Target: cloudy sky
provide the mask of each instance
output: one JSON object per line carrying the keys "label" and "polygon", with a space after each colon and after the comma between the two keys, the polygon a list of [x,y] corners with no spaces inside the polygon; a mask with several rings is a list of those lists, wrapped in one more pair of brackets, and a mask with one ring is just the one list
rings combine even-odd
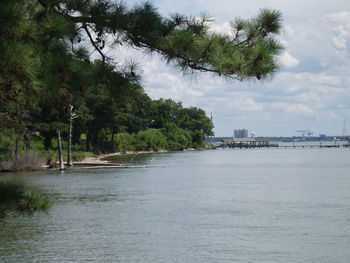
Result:
{"label": "cloudy sky", "polygon": [[[348,133],[350,133],[350,5],[349,0],[292,0],[247,0],[243,1],[233,0],[176,0],[153,0],[154,5],[159,8],[159,12],[166,16],[174,12],[178,12],[189,15],[197,15],[203,11],[209,12],[215,20],[213,27],[219,32],[229,32],[229,22],[236,17],[249,18],[255,16],[261,8],[279,9],[283,15],[283,32],[280,38],[281,43],[285,46],[285,52],[280,58],[283,68],[270,80],[261,82],[257,81],[240,82],[236,81],[229,82],[205,73],[200,73],[193,76],[184,75],[175,67],[168,65],[158,57],[138,53],[136,59],[141,65],[143,69],[143,84],[147,93],[153,98],[170,98],[183,102],[184,106],[194,106],[202,108],[207,112],[208,116],[213,113],[216,136],[232,136],[234,129],[245,128],[259,136],[294,136],[299,135],[295,130],[308,129],[316,134],[343,135],[343,122],[346,120]],[[127,2],[137,3],[137,0]]]}

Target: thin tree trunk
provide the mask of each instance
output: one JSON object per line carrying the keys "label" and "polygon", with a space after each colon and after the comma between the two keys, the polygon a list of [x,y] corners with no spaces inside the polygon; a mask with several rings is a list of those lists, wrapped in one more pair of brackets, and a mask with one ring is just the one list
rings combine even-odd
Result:
{"label": "thin tree trunk", "polygon": [[15,161],[16,166],[17,166],[19,154],[19,141],[20,139],[18,134],[16,134],[15,143],[15,151],[14,155]]}
{"label": "thin tree trunk", "polygon": [[23,137],[23,139],[26,152],[27,151],[31,150],[31,136],[29,132],[28,132],[24,134]]}
{"label": "thin tree trunk", "polygon": [[85,151],[89,152],[90,150],[90,142],[89,137],[90,139],[90,135],[87,131],[86,133],[86,137],[85,146]]}
{"label": "thin tree trunk", "polygon": [[115,141],[114,143],[115,139],[114,141],[115,135],[115,134],[116,133],[112,132],[111,142],[110,149],[112,152],[115,152]]}
{"label": "thin tree trunk", "polygon": [[58,145],[59,161],[59,168],[60,170],[64,170],[64,165],[63,161],[62,150],[61,135],[59,130],[57,130],[57,139]]}
{"label": "thin tree trunk", "polygon": [[[18,164],[19,150],[19,142],[20,138],[19,133],[19,129],[18,126],[15,130],[15,151],[14,155],[15,161],[15,166],[19,165]],[[16,116],[18,116],[19,108],[18,103],[16,106]]]}
{"label": "thin tree trunk", "polygon": [[73,107],[71,104],[69,107],[69,129],[68,146],[67,162],[67,166],[69,167],[73,166],[71,150],[72,140],[72,133],[73,115]]}

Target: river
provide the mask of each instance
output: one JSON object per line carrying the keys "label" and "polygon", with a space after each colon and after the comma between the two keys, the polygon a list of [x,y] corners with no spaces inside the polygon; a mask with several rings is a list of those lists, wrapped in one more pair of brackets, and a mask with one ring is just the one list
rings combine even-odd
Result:
{"label": "river", "polygon": [[339,262],[350,262],[350,148],[272,148],[268,149],[232,149],[145,155],[135,159],[136,163],[144,163],[153,158],[152,166],[144,169],[126,169],[76,170],[60,172],[35,172],[16,175],[24,180],[28,185],[41,189],[54,204],[49,213],[8,219],[0,224],[0,263],[117,262],[282,262],[315,262],[320,263]]}

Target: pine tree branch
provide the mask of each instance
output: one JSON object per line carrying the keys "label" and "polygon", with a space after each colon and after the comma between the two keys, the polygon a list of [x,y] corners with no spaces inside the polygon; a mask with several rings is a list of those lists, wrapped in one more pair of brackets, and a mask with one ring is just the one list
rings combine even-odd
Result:
{"label": "pine tree branch", "polygon": [[85,31],[88,36],[89,39],[91,43],[101,56],[102,57],[102,61],[105,62],[106,58],[106,56],[104,54],[99,48],[96,44],[92,37],[91,33],[90,32],[86,23],[83,23],[82,27]]}

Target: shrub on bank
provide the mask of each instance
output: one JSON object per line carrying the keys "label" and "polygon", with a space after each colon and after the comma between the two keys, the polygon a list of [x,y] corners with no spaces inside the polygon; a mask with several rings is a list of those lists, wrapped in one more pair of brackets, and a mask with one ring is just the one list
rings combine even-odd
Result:
{"label": "shrub on bank", "polygon": [[168,148],[168,144],[167,139],[163,133],[158,129],[150,129],[142,131],[141,131],[137,133],[136,137],[138,142],[137,146],[137,150],[152,150],[157,151],[161,149],[166,149]]}
{"label": "shrub on bank", "polygon": [[137,147],[137,140],[135,135],[134,134],[124,133],[117,133],[114,140],[115,144],[115,147],[116,151],[121,152],[131,151],[135,151]]}
{"label": "shrub on bank", "polygon": [[23,213],[27,214],[31,214],[37,211],[41,211],[46,212],[51,206],[50,202],[41,194],[38,191],[30,190],[24,186],[22,182],[14,181],[0,180],[0,219],[10,216]]}
{"label": "shrub on bank", "polygon": [[[15,139],[13,134],[15,133],[12,130],[11,132],[7,131],[6,133],[1,133],[0,131],[0,162],[6,161],[11,158],[11,150],[14,146],[14,143]],[[10,134],[7,134],[8,133]]]}
{"label": "shrub on bank", "polygon": [[37,153],[33,151],[27,151],[20,154],[19,154],[17,158],[14,155],[12,158],[5,162],[0,165],[0,170],[17,171],[27,171],[40,170],[42,166],[45,162],[43,158]]}
{"label": "shrub on bank", "polygon": [[157,150],[164,149],[174,151],[182,150],[190,148],[199,148],[204,147],[204,142],[203,144],[204,137],[203,133],[199,131],[198,132],[194,132],[180,128],[176,124],[172,123],[167,123],[163,129],[149,129],[137,132],[137,134],[121,133],[116,134],[114,139],[115,147],[116,151],[121,152],[141,150],[145,151],[150,150],[159,151]]}
{"label": "shrub on bank", "polygon": [[187,149],[192,147],[192,137],[190,131],[185,130],[180,128],[173,123],[167,123],[163,129],[162,128],[163,135],[164,133],[166,137],[168,142],[168,149],[174,151]]}

